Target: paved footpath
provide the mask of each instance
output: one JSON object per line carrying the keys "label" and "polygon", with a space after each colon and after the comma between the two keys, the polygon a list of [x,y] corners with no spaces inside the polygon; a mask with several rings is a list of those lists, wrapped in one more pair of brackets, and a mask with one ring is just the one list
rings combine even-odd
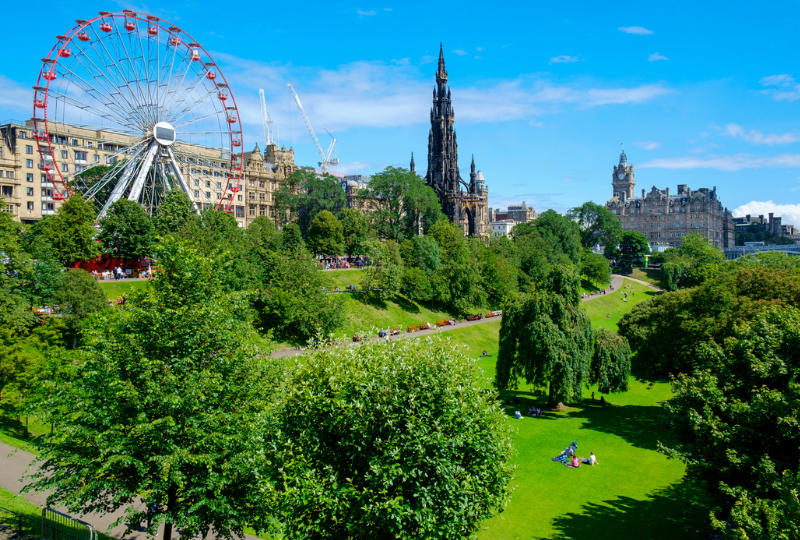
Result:
{"label": "paved footpath", "polygon": [[[0,487],[12,493],[17,494],[40,507],[46,506],[46,493],[30,492],[20,493],[24,485],[21,479],[34,461],[34,455],[26,451],[17,449],[4,443],[0,443]],[[77,515],[69,513],[65,508],[55,507],[60,511],[87,522],[93,525],[97,531],[119,539],[132,540],[144,540],[150,538],[145,532],[133,532],[124,537],[125,524],[119,525],[109,531],[110,525],[125,513],[122,509],[112,514],[103,515],[97,514]],[[159,528],[156,538],[161,539],[163,535],[163,528]],[[172,540],[180,540],[179,534],[174,530]],[[254,537],[246,535],[246,540],[259,540]]]}

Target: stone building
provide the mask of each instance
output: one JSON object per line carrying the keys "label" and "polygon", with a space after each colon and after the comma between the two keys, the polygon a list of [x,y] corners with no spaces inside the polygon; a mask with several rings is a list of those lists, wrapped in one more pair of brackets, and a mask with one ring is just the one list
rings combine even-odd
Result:
{"label": "stone building", "polygon": [[757,225],[760,232],[768,232],[776,236],[793,236],[796,234],[795,227],[790,224],[783,224],[781,217],[774,216],[774,213],[769,213],[766,219],[764,215],[754,216],[749,214],[743,217],[738,217],[734,218],[735,227],[737,232],[748,232],[752,225]]}
{"label": "stone building", "polygon": [[[459,172],[457,138],[454,128],[455,115],[451,100],[451,93],[447,86],[447,74],[441,46],[436,77],[436,86],[433,91],[433,104],[430,114],[431,127],[428,142],[428,166],[425,178],[426,184],[434,189],[439,199],[443,212],[451,222],[462,227],[466,235],[486,236],[490,234],[488,210],[488,193],[483,176],[476,171],[473,155],[469,185],[462,179]],[[414,170],[413,155],[410,170]]]}
{"label": "stone building", "polygon": [[[223,190],[229,181],[230,157],[221,154],[219,150],[197,146],[182,145],[179,163],[189,189],[189,197],[201,208],[215,208],[221,201],[232,199],[233,215],[240,227],[245,227],[259,215],[273,216],[273,194],[282,180],[296,170],[293,150],[270,145],[262,155],[257,145],[253,152],[245,152],[242,187],[238,194]],[[48,164],[41,163],[33,136],[34,124],[32,120],[22,122],[13,122],[0,126],[0,195],[5,201],[3,210],[12,213],[16,220],[30,225],[44,216],[53,215],[62,202],[55,197],[59,187],[50,182],[42,169]],[[64,177],[69,179],[91,166],[114,163],[117,158],[124,159],[123,150],[134,138],[110,131],[88,129],[72,125],[50,122],[51,145],[55,154],[55,162]]]}
{"label": "stone building", "polygon": [[503,220],[499,221],[493,221],[490,226],[493,237],[508,236],[513,228],[517,223],[513,220]]}
{"label": "stone building", "polygon": [[613,196],[606,205],[622,224],[623,230],[636,230],[645,235],[652,246],[662,246],[667,247],[679,245],[683,236],[691,232],[696,232],[707,238],[713,246],[721,248],[735,245],[734,227],[732,215],[718,200],[716,189],[701,188],[693,191],[685,185],[678,185],[677,193],[671,194],[669,188],[661,190],[653,186],[648,194],[643,188],[640,197],[634,197],[634,167],[628,164],[624,150],[620,156],[619,164],[613,167],[612,176]]}
{"label": "stone building", "polygon": [[345,175],[340,178],[340,184],[345,193],[346,201],[346,206],[349,208],[361,208],[363,212],[366,207],[358,197],[360,191],[366,189],[372,176],[366,175]]}
{"label": "stone building", "polygon": [[520,205],[509,205],[507,209],[503,210],[490,208],[489,211],[490,222],[508,220],[512,220],[516,223],[524,223],[535,220],[537,215],[535,211],[532,207],[528,207],[525,201]]}

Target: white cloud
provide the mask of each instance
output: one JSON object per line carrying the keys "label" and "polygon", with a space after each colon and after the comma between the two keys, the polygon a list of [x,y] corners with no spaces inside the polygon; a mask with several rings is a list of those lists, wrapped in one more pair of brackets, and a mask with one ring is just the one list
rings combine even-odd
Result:
{"label": "white cloud", "polygon": [[586,92],[588,101],[583,105],[587,107],[610,104],[636,104],[645,102],[666,94],[671,93],[671,90],[660,85],[643,85],[638,87],[632,88],[600,89],[591,89]]}
{"label": "white cloud", "polygon": [[649,62],[662,61],[668,60],[668,58],[667,57],[662,55],[657,52],[656,52],[654,53],[653,53],[648,56],[648,60]]}
{"label": "white cloud", "polygon": [[651,141],[639,141],[634,143],[636,147],[646,150],[653,150],[661,146],[661,142]]}
{"label": "white cloud", "polygon": [[655,159],[639,165],[639,168],[660,168],[670,170],[703,169],[712,169],[724,171],[738,171],[744,169],[779,168],[800,168],[800,154],[785,154],[764,157],[747,154],[738,154],[730,156],[686,157],[676,158],[665,158]]}
{"label": "white cloud", "polygon": [[559,55],[561,56],[552,57],[550,60],[550,64],[559,63],[572,63],[579,62],[580,58],[572,56],[566,55]]}
{"label": "white cloud", "polygon": [[789,224],[796,225],[800,224],[800,204],[776,204],[771,200],[766,201],[752,201],[740,206],[732,211],[734,217],[740,217],[749,214],[754,216],[763,215],[767,216],[770,213],[774,213],[775,217],[782,217],[782,224]]}
{"label": "white cloud", "polygon": [[455,54],[461,56],[467,55],[468,53],[462,49],[458,49],[451,51]]}
{"label": "white cloud", "polygon": [[476,47],[476,49],[479,53],[480,52],[484,50],[484,47]]}
{"label": "white cloud", "polygon": [[653,31],[640,26],[632,26],[628,27],[622,27],[618,28],[618,30],[628,34],[641,35],[648,35],[653,34]]}
{"label": "white cloud", "polygon": [[781,101],[795,101],[800,99],[800,87],[792,76],[788,74],[778,74],[764,77],[758,82],[767,89],[761,92],[772,96],[774,100]]}
{"label": "white cloud", "polygon": [[784,84],[788,84],[793,83],[795,79],[791,75],[785,74],[778,74],[764,77],[758,82],[763,86],[780,86]]}
{"label": "white cloud", "polygon": [[355,12],[359,15],[359,18],[362,18],[366,16],[373,16],[377,14],[377,11],[373,10],[369,10],[367,11],[359,9]]}
{"label": "white cloud", "polygon": [[787,132],[783,134],[764,134],[754,129],[748,131],[741,126],[732,123],[726,125],[723,134],[733,137],[739,138],[757,145],[767,145],[771,146],[776,145],[790,144],[796,142],[800,139],[796,134]]}
{"label": "white cloud", "polygon": [[31,112],[33,101],[33,92],[29,86],[23,86],[8,78],[0,74],[0,110],[3,110],[16,113],[24,111],[26,115]]}

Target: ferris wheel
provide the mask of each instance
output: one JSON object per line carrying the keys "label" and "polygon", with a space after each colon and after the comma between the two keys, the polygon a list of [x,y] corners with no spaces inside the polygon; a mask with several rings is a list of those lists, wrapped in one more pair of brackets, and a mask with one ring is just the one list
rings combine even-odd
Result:
{"label": "ferris wheel", "polygon": [[[78,20],[76,26],[60,37],[43,63],[34,91],[33,133],[41,160],[38,166],[53,188],[53,200],[63,200],[76,192],[95,202],[101,219],[113,203],[124,197],[139,203],[151,214],[169,190],[179,189],[187,193],[197,209],[212,207],[231,212],[234,194],[240,191],[243,157],[241,122],[235,101],[225,78],[206,50],[183,30],[157,17],[126,10],[117,13],[103,12],[91,20]],[[195,166],[213,169],[212,180],[193,180],[188,173]]]}

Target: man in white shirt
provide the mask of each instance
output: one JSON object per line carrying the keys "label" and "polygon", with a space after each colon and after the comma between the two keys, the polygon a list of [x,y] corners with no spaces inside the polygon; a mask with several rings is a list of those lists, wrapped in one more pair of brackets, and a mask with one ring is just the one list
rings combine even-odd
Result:
{"label": "man in white shirt", "polygon": [[593,466],[598,463],[596,457],[593,452],[590,452],[589,460],[589,464],[592,466]]}

